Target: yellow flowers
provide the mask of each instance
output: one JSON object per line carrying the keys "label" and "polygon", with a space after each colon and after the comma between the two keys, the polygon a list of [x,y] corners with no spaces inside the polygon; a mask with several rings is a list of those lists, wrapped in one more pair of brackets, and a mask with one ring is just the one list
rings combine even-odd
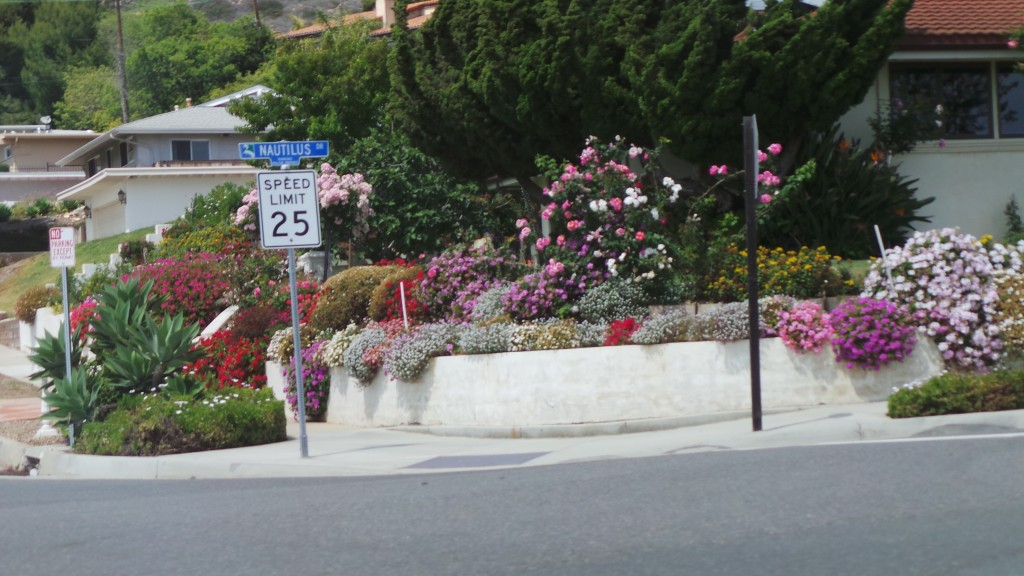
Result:
{"label": "yellow flowers", "polygon": [[[809,248],[803,247],[799,250],[786,250],[777,247],[770,249],[761,246],[758,251],[758,279],[760,296],[783,295],[805,298],[833,295],[841,288],[850,285],[832,265],[839,259],[830,255],[825,247]],[[719,301],[732,301],[746,299],[746,263],[747,251],[732,246],[727,252],[715,280],[708,286],[708,298]]]}

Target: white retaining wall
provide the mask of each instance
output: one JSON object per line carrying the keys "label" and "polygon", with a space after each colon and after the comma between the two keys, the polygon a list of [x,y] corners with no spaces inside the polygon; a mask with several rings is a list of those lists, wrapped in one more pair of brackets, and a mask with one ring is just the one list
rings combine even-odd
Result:
{"label": "white retaining wall", "polygon": [[[750,409],[749,344],[747,340],[732,343],[698,342],[440,357],[432,360],[418,383],[405,383],[380,374],[367,386],[362,385],[342,368],[332,368],[332,384],[326,421],[359,426],[389,426],[412,423],[454,426],[526,426],[673,417]],[[779,338],[761,340],[762,405],[764,409],[885,400],[893,387],[942,372],[941,356],[930,341],[919,342],[913,354],[903,362],[875,371],[848,369],[836,362],[828,348],[819,354],[798,354],[786,349]],[[268,364],[268,380],[283,399],[283,384],[279,365]]]}

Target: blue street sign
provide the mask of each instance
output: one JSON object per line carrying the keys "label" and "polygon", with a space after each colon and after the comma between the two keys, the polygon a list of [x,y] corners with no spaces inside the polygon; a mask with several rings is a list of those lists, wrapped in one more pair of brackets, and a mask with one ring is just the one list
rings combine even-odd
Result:
{"label": "blue street sign", "polygon": [[241,159],[246,160],[266,159],[270,161],[271,166],[291,166],[298,165],[303,158],[312,158],[327,157],[329,150],[329,141],[301,141],[291,142],[283,141],[281,142],[271,142],[239,143],[239,152]]}

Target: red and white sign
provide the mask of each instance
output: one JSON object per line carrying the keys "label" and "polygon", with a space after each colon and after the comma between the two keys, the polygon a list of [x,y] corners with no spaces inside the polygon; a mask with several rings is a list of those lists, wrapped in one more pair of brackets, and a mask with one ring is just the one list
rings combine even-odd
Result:
{"label": "red and white sign", "polygon": [[58,268],[75,266],[75,249],[74,228],[70,227],[57,227],[49,229],[49,243],[51,266]]}

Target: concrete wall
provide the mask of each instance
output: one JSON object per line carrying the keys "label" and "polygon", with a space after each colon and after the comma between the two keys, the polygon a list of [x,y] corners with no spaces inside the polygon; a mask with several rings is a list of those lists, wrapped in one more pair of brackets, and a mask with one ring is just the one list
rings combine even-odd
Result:
{"label": "concrete wall", "polygon": [[[326,421],[359,426],[389,426],[411,423],[457,426],[523,426],[669,417],[746,410],[750,408],[749,342],[742,341],[733,343],[699,342],[441,357],[432,360],[418,383],[404,383],[379,374],[369,386],[362,386],[342,368],[332,369],[332,384]],[[797,354],[785,348],[780,339],[765,339],[761,346],[763,408],[791,407],[884,400],[894,386],[938,374],[942,369],[941,358],[931,341],[921,342],[908,360],[876,372],[846,368],[836,362],[828,349],[820,354]],[[283,399],[283,382],[278,365],[267,364],[269,383]]]}

